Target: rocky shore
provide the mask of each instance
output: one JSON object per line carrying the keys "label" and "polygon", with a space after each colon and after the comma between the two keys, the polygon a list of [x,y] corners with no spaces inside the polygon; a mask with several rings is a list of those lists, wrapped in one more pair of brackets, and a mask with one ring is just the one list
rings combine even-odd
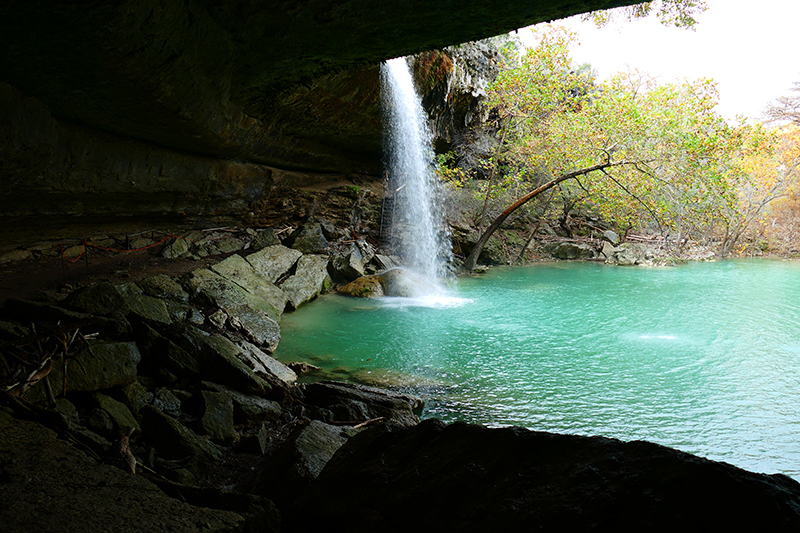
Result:
{"label": "rocky shore", "polygon": [[[162,274],[122,283],[101,282],[70,292],[60,292],[43,301],[16,298],[6,299],[0,326],[3,400],[0,473],[1,517],[5,531],[170,530],[279,531],[281,522],[277,504],[286,505],[318,475],[329,458],[350,437],[376,424],[415,425],[422,405],[418,398],[375,388],[324,381],[297,385],[297,372],[309,370],[308,364],[290,368],[269,356],[280,341],[279,317],[330,290],[334,279],[348,281],[380,265],[381,258],[365,240],[341,244],[335,256],[301,252],[326,248],[325,222],[302,225],[290,238],[295,249],[280,245],[271,231],[251,240],[249,248],[175,278]],[[160,253],[172,257],[202,250],[189,239],[174,239]],[[43,517],[36,510],[43,501],[54,510]],[[99,505],[103,513],[90,512]]]}

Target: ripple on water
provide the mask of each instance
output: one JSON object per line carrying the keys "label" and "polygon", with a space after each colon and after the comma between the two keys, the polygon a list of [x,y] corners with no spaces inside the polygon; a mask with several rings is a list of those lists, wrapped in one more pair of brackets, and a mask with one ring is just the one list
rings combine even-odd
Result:
{"label": "ripple on water", "polygon": [[447,384],[419,391],[428,401],[424,415],[496,426],[520,425],[539,430],[589,435],[599,434],[626,440],[645,439],[757,471],[782,472],[800,479],[800,402],[794,401],[800,377],[800,263],[738,261],[663,269],[624,269],[592,264],[563,264],[491,271],[483,277],[461,279],[451,295],[432,299],[386,298],[370,302],[327,296],[315,303],[283,317],[284,337],[277,355],[285,360],[324,355],[322,366],[361,369],[384,368],[445,378]]}

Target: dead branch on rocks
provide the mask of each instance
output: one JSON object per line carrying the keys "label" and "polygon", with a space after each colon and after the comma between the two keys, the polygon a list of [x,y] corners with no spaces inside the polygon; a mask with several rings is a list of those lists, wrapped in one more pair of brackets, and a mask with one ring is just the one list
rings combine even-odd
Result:
{"label": "dead branch on rocks", "polygon": [[58,361],[64,364],[64,376],[61,392],[62,396],[66,391],[67,363],[75,350],[83,347],[90,349],[86,338],[78,330],[93,323],[100,319],[89,319],[66,326],[58,325],[49,332],[36,333],[35,325],[30,325],[33,335],[0,345],[0,390],[12,406],[29,413],[34,410],[27,406],[24,397],[25,392],[38,383],[43,381],[49,407],[55,407],[55,396],[48,377]]}

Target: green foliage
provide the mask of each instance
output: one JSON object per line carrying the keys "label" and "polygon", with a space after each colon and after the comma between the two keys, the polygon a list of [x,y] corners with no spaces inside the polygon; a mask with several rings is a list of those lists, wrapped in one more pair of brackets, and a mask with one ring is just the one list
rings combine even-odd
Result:
{"label": "green foliage", "polygon": [[599,27],[605,26],[613,20],[620,17],[629,20],[644,18],[655,13],[663,25],[693,29],[697,22],[694,16],[707,10],[708,6],[704,0],[655,0],[634,5],[607,10],[596,11],[583,16],[584,20],[591,20]]}
{"label": "green foliage", "polygon": [[616,166],[559,184],[558,193],[563,208],[581,207],[594,211],[622,231],[655,227],[665,235],[670,232],[699,235],[717,228],[728,228],[741,209],[737,192],[748,179],[741,162],[742,151],[760,145],[745,125],[729,126],[715,111],[718,98],[715,82],[707,79],[660,85],[638,71],[619,75],[600,85],[589,69],[574,66],[568,51],[576,36],[561,27],[547,26],[539,31],[539,44],[504,71],[490,88],[487,103],[499,114],[507,145],[497,154],[500,173],[494,193],[511,193],[519,196],[548,180],[605,162],[613,162]]}
{"label": "green foliage", "polygon": [[457,165],[457,155],[455,151],[450,151],[436,156],[435,169],[436,173],[441,180],[455,187],[459,188],[463,187],[469,176],[466,171]]}

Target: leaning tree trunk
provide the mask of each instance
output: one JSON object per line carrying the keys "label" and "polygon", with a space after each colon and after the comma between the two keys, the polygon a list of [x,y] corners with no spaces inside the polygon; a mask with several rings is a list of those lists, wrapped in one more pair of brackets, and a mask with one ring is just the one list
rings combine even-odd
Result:
{"label": "leaning tree trunk", "polygon": [[595,171],[625,163],[613,163],[608,162],[571,172],[560,176],[548,182],[527,194],[516,201],[499,215],[480,237],[478,241],[460,269],[464,272],[471,272],[475,267],[478,258],[488,240],[506,219],[517,209],[532,199],[562,182]]}

